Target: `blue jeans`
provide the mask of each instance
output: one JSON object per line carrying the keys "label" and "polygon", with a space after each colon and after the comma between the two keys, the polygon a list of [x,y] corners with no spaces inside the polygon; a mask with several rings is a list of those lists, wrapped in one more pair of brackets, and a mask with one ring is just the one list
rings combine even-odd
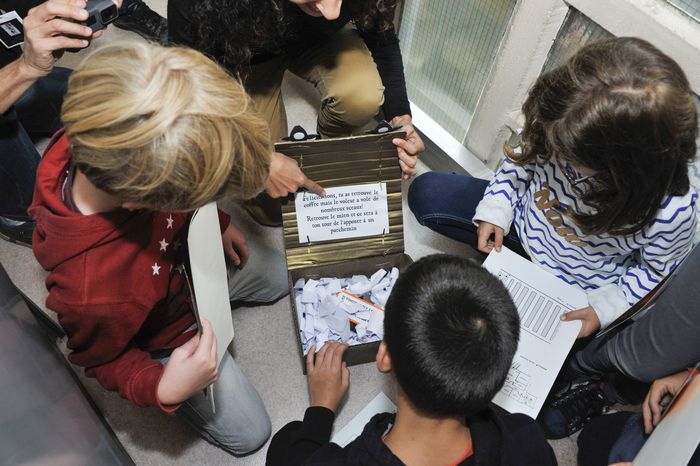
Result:
{"label": "blue jeans", "polygon": [[[441,234],[453,239],[467,244],[476,249],[477,244],[476,227],[473,223],[473,219],[477,205],[481,201],[489,181],[469,176],[445,173],[430,172],[417,177],[409,187],[408,196],[408,204],[419,223]],[[504,237],[504,245],[515,252],[527,258],[528,256],[522,246],[513,227]]]}
{"label": "blue jeans", "polygon": [[49,136],[61,128],[60,113],[62,103],[67,87],[67,80],[72,70],[57,67],[47,76],[38,80],[17,100],[12,108],[5,113],[0,121],[0,216],[8,217],[17,220],[30,220],[27,211],[32,199],[37,168],[40,158],[31,137]]}

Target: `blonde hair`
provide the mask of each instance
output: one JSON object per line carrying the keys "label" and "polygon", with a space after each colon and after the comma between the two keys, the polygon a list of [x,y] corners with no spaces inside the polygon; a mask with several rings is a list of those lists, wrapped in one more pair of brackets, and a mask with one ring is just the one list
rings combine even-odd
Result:
{"label": "blonde hair", "polygon": [[261,192],[267,179],[272,148],[268,126],[264,119],[253,110],[253,106],[242,85],[211,60],[194,50],[142,42],[128,42],[106,45],[90,54],[71,75],[62,111],[62,118],[72,149],[74,163],[98,188],[118,197],[121,202],[138,204],[155,210],[190,210],[224,197],[249,199]]}

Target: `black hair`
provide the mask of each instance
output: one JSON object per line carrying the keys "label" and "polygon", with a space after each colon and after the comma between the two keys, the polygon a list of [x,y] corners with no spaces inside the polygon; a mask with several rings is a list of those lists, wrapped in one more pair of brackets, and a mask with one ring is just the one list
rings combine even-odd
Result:
{"label": "black hair", "polygon": [[410,401],[420,412],[433,417],[464,416],[468,417],[484,409],[502,386],[511,365],[519,339],[519,317],[515,306],[506,288],[498,279],[472,260],[450,255],[431,255],[412,264],[398,279],[388,300],[385,311],[384,338],[398,383]]}
{"label": "black hair", "polygon": [[557,209],[570,216],[588,234],[632,234],[641,230],[655,218],[665,196],[685,195],[689,189],[688,165],[695,157],[698,119],[691,88],[683,71],[677,63],[648,42],[637,38],[625,37],[600,40],[584,46],[565,64],[541,76],[533,86],[523,107],[525,118],[522,156],[513,155],[514,162],[523,164],[536,162],[538,157],[558,157],[593,172],[591,187],[580,198],[593,208],[593,212],[577,212],[559,205]]}

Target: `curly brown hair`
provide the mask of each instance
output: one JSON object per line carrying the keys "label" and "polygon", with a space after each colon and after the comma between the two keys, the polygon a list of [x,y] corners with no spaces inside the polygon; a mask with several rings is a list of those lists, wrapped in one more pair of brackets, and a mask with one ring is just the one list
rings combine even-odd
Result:
{"label": "curly brown hair", "polygon": [[610,38],[586,45],[564,65],[541,76],[532,87],[522,109],[525,116],[522,155],[512,157],[517,164],[535,163],[539,157],[557,157],[593,173],[593,182],[581,196],[582,201],[594,208],[593,213],[576,212],[563,207],[558,209],[572,218],[587,233],[631,234],[640,231],[654,219],[665,196],[684,195],[689,191],[688,165],[695,157],[698,127],[697,114],[689,82],[679,65],[648,42],[637,38]]}

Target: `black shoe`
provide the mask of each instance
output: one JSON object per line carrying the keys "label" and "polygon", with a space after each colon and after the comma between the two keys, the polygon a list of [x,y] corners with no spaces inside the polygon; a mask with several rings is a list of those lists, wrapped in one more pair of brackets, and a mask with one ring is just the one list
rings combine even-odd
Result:
{"label": "black shoe", "polygon": [[167,20],[152,10],[141,0],[134,0],[127,7],[119,12],[119,17],[115,20],[113,24],[121,29],[134,32],[145,38],[145,39],[163,43],[167,42]]}
{"label": "black shoe", "polygon": [[545,406],[538,417],[538,421],[547,439],[559,439],[570,436],[578,431],[592,418],[607,412],[610,406],[616,402],[609,400],[604,391],[605,384],[601,382],[589,382],[570,389],[555,397],[553,401]]}
{"label": "black shoe", "polygon": [[5,222],[0,216],[0,238],[4,239],[10,242],[32,248],[32,236],[35,225],[35,221],[27,221],[17,225],[12,225]]}

